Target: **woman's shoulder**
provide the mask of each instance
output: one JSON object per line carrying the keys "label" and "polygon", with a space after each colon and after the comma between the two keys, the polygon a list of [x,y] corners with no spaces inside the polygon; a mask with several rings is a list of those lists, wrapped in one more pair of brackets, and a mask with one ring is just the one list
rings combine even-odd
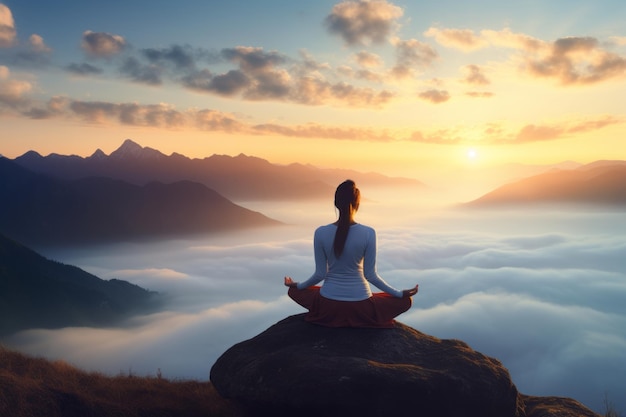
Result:
{"label": "woman's shoulder", "polygon": [[316,228],[315,230],[315,234],[333,233],[335,232],[337,227],[333,224],[332,223],[330,224],[322,225]]}
{"label": "woman's shoulder", "polygon": [[373,227],[359,223],[354,224],[352,227],[360,230],[365,233],[374,233],[375,235],[375,230]]}

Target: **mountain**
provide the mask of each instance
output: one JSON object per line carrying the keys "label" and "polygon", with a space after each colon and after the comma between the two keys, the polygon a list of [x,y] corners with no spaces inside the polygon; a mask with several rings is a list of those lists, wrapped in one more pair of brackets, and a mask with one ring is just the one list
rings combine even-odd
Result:
{"label": "mountain", "polygon": [[142,147],[128,138],[120,147],[108,156],[98,149],[91,156],[84,158],[73,155],[69,156],[53,154],[44,157],[34,151],[30,151],[14,159],[17,164],[36,172],[43,173],[66,179],[76,179],[93,176],[107,177],[126,181],[138,185],[143,185],[152,181],[168,183],[185,180],[201,183],[230,199],[237,201],[315,198],[332,196],[337,185],[348,177],[354,180],[362,187],[375,186],[403,186],[424,187],[422,183],[416,180],[401,178],[393,178],[374,173],[362,173],[350,170],[334,169],[321,169],[308,165],[297,164],[277,165],[260,158],[241,154],[237,156],[215,155],[201,159],[192,159],[177,153],[167,156],[157,150],[147,147]]}
{"label": "mountain", "polygon": [[570,170],[554,170],[504,185],[465,205],[474,207],[532,205],[550,203],[563,203],[594,206],[617,207],[626,207],[626,161],[598,161]]}
{"label": "mountain", "polygon": [[71,326],[100,326],[113,324],[123,318],[135,313],[153,311],[160,305],[160,298],[157,294],[122,280],[113,279],[105,281],[76,267],[49,260],[23,245],[0,234],[0,336],[28,328],[55,328]]}
{"label": "mountain", "polygon": [[280,223],[261,214],[237,205],[202,184],[186,181],[181,181],[170,184],[154,182],[141,186],[114,179],[98,177],[89,177],[76,180],[63,180],[28,170],[5,158],[0,159],[0,232],[31,245],[44,244],[70,244],[113,241],[124,239],[137,239],[235,230],[245,228],[275,225]]}

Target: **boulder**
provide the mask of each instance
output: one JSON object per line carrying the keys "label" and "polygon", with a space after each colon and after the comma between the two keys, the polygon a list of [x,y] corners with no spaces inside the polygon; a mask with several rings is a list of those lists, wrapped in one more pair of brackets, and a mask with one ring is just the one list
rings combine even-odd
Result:
{"label": "boulder", "polygon": [[284,415],[313,416],[349,416],[506,417],[525,417],[525,404],[512,381],[507,369],[497,360],[475,351],[462,341],[439,339],[422,333],[399,322],[391,329],[345,328],[330,328],[308,323],[303,320],[304,313],[284,319],[253,338],[232,346],[213,365],[210,376],[211,382],[220,394],[241,404],[253,415],[276,416]]}
{"label": "boulder", "polygon": [[554,396],[546,397],[531,396],[523,395],[522,398],[524,402],[527,417],[601,417],[595,413],[574,399]]}

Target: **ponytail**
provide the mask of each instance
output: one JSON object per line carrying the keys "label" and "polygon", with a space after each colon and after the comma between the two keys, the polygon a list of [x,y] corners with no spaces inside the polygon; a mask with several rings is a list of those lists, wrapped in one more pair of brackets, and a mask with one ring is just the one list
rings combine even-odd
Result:
{"label": "ponytail", "polygon": [[351,216],[351,208],[355,210],[358,209],[360,198],[360,191],[356,186],[354,181],[350,180],[346,180],[337,187],[335,195],[335,206],[339,211],[339,216],[337,224],[337,229],[334,240],[333,246],[333,250],[336,257],[339,258],[343,251],[350,227],[352,219]]}

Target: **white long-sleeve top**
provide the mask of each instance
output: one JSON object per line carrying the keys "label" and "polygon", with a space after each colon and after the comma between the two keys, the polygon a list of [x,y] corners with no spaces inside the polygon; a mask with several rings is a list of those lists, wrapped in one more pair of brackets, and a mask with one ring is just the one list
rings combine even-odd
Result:
{"label": "white long-sleeve top", "polygon": [[324,280],[320,293],[324,297],[335,300],[344,301],[358,301],[370,298],[372,294],[369,282],[379,289],[396,297],[402,297],[402,291],[392,287],[379,276],[376,269],[377,240],[375,229],[361,224],[351,224],[342,255],[338,258],[334,257],[333,244],[337,226],[333,224],[317,227],[314,236],[315,273],[305,281],[298,283],[296,288],[303,289],[315,285]]}

